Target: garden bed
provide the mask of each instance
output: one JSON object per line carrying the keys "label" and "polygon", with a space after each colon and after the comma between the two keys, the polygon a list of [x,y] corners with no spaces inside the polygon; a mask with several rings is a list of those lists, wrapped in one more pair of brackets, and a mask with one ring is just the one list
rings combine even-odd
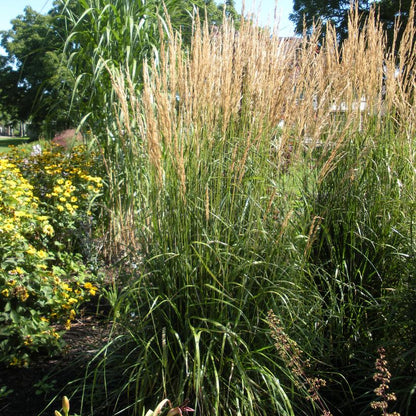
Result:
{"label": "garden bed", "polygon": [[[5,385],[10,392],[6,397],[0,398],[0,414],[4,416],[37,415],[45,409],[45,414],[53,414],[54,409],[59,409],[62,395],[71,394],[65,388],[67,384],[84,376],[85,367],[90,359],[107,341],[111,326],[107,321],[93,314],[87,314],[74,322],[70,330],[65,332],[63,336],[67,346],[62,354],[51,358],[45,357],[38,357],[28,368],[0,367],[0,387]],[[75,413],[79,405],[76,400],[71,401]]]}

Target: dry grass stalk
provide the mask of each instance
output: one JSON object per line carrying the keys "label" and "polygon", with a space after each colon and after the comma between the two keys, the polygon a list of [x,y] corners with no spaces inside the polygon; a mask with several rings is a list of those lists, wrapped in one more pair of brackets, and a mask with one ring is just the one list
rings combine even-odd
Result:
{"label": "dry grass stalk", "polygon": [[304,252],[304,257],[306,258],[308,254],[309,254],[313,244],[316,239],[321,224],[323,220],[323,218],[319,216],[315,216],[313,219],[309,230],[307,242]]}
{"label": "dry grass stalk", "polygon": [[[144,70],[144,90],[140,93],[136,91],[128,73],[123,74],[111,69],[113,87],[120,101],[117,121],[122,138],[141,149],[135,152],[145,152],[159,185],[164,186],[167,170],[175,175],[180,193],[185,202],[189,173],[194,170],[198,160],[214,159],[220,148],[232,158],[228,173],[238,184],[245,177],[247,159],[259,149],[270,149],[270,158],[276,165],[276,170],[287,168],[287,163],[311,156],[312,151],[320,146],[321,164],[320,181],[333,170],[355,131],[374,131],[374,126],[381,130],[393,120],[398,141],[404,132],[410,141],[415,122],[414,96],[416,83],[411,75],[414,68],[416,50],[413,46],[416,30],[411,16],[402,40],[396,48],[397,56],[387,48],[386,37],[376,13],[373,9],[363,24],[356,8],[350,10],[349,37],[339,49],[335,29],[329,25],[324,40],[320,45],[320,26],[316,27],[312,34],[301,39],[280,39],[268,30],[256,27],[251,21],[243,20],[238,32],[230,20],[225,19],[224,25],[213,29],[195,19],[191,47],[184,51],[180,35],[172,31],[163,44],[159,61],[146,64]],[[200,193],[205,193],[205,184],[201,185]],[[140,144],[135,136],[140,136]]]}
{"label": "dry grass stalk", "polygon": [[[151,77],[147,78],[144,105],[148,116],[150,106],[156,117],[150,117],[157,124],[147,132],[154,148],[157,141],[165,141],[159,146],[173,146],[175,157],[181,159],[186,140],[193,140],[197,156],[200,152],[203,140],[212,141],[216,135],[202,132],[216,132],[221,125],[222,141],[232,122],[243,116],[247,122],[242,134],[252,139],[246,142],[247,146],[258,146],[263,132],[270,131],[284,118],[286,125],[280,143],[280,156],[289,143],[296,149],[304,148],[304,140],[307,135],[313,147],[322,139],[322,133],[326,133],[328,143],[338,143],[340,135],[347,141],[349,130],[366,128],[367,119],[375,117],[381,122],[382,116],[396,110],[393,106],[400,104],[400,113],[413,114],[409,99],[413,92],[413,78],[406,75],[414,53],[410,46],[416,30],[409,23],[399,53],[403,76],[397,77],[397,71],[392,72],[394,57],[387,49],[385,35],[375,11],[371,11],[362,27],[357,9],[352,9],[349,22],[349,37],[339,51],[334,30],[330,26],[323,44],[318,50],[319,26],[310,37],[299,40],[284,40],[270,36],[269,31],[256,28],[251,22],[245,20],[237,33],[230,21],[226,21],[223,27],[212,32],[206,24],[202,27],[197,18],[190,53],[182,60],[181,43],[173,33],[166,52],[161,55],[160,68],[153,66]],[[342,113],[344,120],[342,124],[333,116],[334,112]],[[194,133],[185,138],[183,133],[190,130]],[[161,133],[159,138],[155,133],[156,129]],[[154,158],[159,152],[151,151]],[[148,94],[154,99],[149,101]]]}

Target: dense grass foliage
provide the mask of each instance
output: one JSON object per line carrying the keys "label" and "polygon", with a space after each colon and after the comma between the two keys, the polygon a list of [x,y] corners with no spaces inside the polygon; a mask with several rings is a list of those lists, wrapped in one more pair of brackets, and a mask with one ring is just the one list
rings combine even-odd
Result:
{"label": "dense grass foliage", "polygon": [[183,48],[180,35],[171,30],[162,38],[158,58],[145,63],[141,87],[129,67],[97,57],[97,68],[108,71],[109,86],[96,81],[105,94],[107,140],[97,137],[103,149],[108,183],[106,200],[111,219],[108,244],[114,258],[123,258],[112,287],[106,289],[115,324],[114,336],[89,365],[83,387],[83,414],[139,414],[167,397],[176,403],[188,396],[197,414],[285,415],[338,414],[375,414],[369,403],[376,400],[377,377],[372,380],[378,348],[384,345],[392,375],[390,382],[399,400],[386,404],[410,415],[415,406],[414,249],[414,143],[415,131],[414,94],[415,30],[412,17],[396,50],[387,50],[384,32],[373,11],[363,28],[354,9],[350,15],[348,40],[339,48],[334,30],[328,28],[323,45],[318,45],[319,27],[311,36],[287,41],[244,20],[237,32],[230,20],[214,30],[196,20],[190,48]]}
{"label": "dense grass foliage", "polygon": [[[80,384],[70,383],[64,393],[80,400],[82,415],[140,415],[169,399],[176,405],[187,399],[197,415],[332,415],[413,414],[416,404],[415,240],[414,235],[415,185],[415,40],[414,13],[409,18],[400,42],[388,49],[384,29],[373,10],[363,25],[354,7],[349,14],[348,39],[339,47],[335,31],[329,26],[321,44],[320,27],[301,39],[285,39],[242,18],[237,29],[229,18],[214,28],[195,17],[191,39],[184,40],[169,21],[168,14],[179,12],[173,0],[162,10],[159,1],[85,0],[63,10],[74,29],[66,42],[79,87],[73,101],[84,112],[91,148],[98,147],[98,154],[75,148],[63,154],[53,149],[34,149],[22,155],[13,152],[0,161],[0,262],[0,319],[3,323],[0,346],[9,364],[24,364],[31,354],[59,347],[55,323],[70,326],[79,303],[96,292],[91,271],[98,263],[94,217],[99,211],[102,251],[111,265],[101,296],[111,306],[110,319],[115,323],[108,343],[94,355]],[[98,211],[97,198],[104,192],[103,208]],[[97,167],[103,172],[103,181],[95,175]]]}

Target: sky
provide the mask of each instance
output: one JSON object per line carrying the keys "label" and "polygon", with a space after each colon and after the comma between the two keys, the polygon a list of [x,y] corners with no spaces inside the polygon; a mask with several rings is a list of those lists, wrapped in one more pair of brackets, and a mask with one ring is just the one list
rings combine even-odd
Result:
{"label": "sky", "polygon": [[[6,30],[11,28],[10,21],[14,18],[21,14],[26,6],[30,6],[39,13],[47,13],[52,6],[53,0],[0,0],[0,30]],[[253,12],[259,17],[259,23],[262,24],[272,23],[275,7],[275,0],[235,0],[236,7],[237,11],[241,11],[243,1],[244,1],[246,13]],[[289,36],[293,34],[293,25],[288,19],[288,15],[292,12],[293,0],[278,0],[277,5],[279,24],[279,33],[283,36]],[[216,2],[221,4],[221,1]]]}

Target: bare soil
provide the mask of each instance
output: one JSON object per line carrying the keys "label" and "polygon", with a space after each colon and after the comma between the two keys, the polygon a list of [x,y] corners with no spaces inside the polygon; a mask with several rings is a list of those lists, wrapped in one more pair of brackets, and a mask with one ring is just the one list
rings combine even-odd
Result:
{"label": "bare soil", "polygon": [[[66,342],[67,346],[62,355],[51,358],[45,357],[39,358],[27,368],[20,368],[0,366],[0,388],[4,386],[13,391],[6,397],[0,398],[0,416],[22,416],[53,415],[55,410],[60,410],[62,395],[71,395],[70,388],[67,384],[83,377],[88,360],[106,343],[111,326],[107,321],[94,316],[86,316],[73,323],[70,330],[66,331],[63,337]],[[71,414],[76,412],[79,407],[75,401],[71,400]]]}

